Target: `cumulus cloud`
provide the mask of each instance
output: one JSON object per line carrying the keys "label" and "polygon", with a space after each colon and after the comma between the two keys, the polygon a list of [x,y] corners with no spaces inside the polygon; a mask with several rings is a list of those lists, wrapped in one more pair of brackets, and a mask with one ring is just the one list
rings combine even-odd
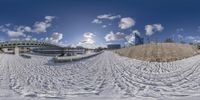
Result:
{"label": "cumulus cloud", "polygon": [[63,38],[63,34],[61,33],[55,32],[50,36],[52,37],[47,37],[46,36],[45,41],[55,44],[59,44],[60,40],[64,39]]}
{"label": "cumulus cloud", "polygon": [[40,33],[46,32],[46,29],[51,26],[51,24],[43,22],[36,22],[34,25],[34,27],[33,32]]}
{"label": "cumulus cloud", "polygon": [[106,28],[108,26],[106,25],[102,25],[102,28]]}
{"label": "cumulus cloud", "polygon": [[180,40],[184,40],[186,42],[199,43],[200,43],[200,36],[183,36],[179,34],[178,33],[177,38]]}
{"label": "cumulus cloud", "polygon": [[45,19],[45,21],[35,22],[35,24],[33,26],[32,32],[41,33],[43,33],[47,31],[47,27],[48,29],[51,25],[52,20],[56,17],[52,16],[46,16]]}
{"label": "cumulus cloud", "polygon": [[20,39],[18,38],[11,38],[10,41],[20,41]]}
{"label": "cumulus cloud", "polygon": [[90,32],[87,32],[82,35],[86,38],[93,38],[95,35],[94,34]]}
{"label": "cumulus cloud", "polygon": [[184,38],[184,36],[180,34],[177,35],[178,39],[179,40],[183,40]]}
{"label": "cumulus cloud", "polygon": [[147,25],[145,26],[146,34],[146,35],[150,35],[149,36],[153,34],[154,33],[153,29],[154,31],[154,27],[151,25]]}
{"label": "cumulus cloud", "polygon": [[34,24],[31,29],[31,26],[20,25],[18,26],[15,25],[13,28],[11,24],[9,24],[1,25],[0,27],[0,31],[8,34],[8,36],[12,38],[14,37],[18,37],[22,36],[25,37],[26,35],[25,33],[29,32],[36,33],[40,33],[47,32],[47,27],[48,29],[51,25],[52,20],[56,17],[53,16],[45,16],[45,20],[44,21],[36,22]]}
{"label": "cumulus cloud", "polygon": [[185,38],[184,39],[190,42],[196,43],[200,43],[200,36],[185,36]]}
{"label": "cumulus cloud", "polygon": [[198,37],[190,36],[186,36],[186,39],[190,40],[194,40]]}
{"label": "cumulus cloud", "polygon": [[93,49],[98,47],[95,43],[94,37],[95,37],[94,33],[89,32],[85,32],[83,35],[84,39],[80,42],[77,44],[75,45],[77,46],[81,46],[85,48],[92,48]]}
{"label": "cumulus cloud", "polygon": [[80,42],[74,46],[77,46],[75,47],[79,46],[90,49],[94,49],[98,47],[100,47],[95,44],[96,43],[90,44],[82,42]]}
{"label": "cumulus cloud", "polygon": [[161,24],[155,24],[151,25],[147,25],[145,26],[146,34],[146,35],[150,36],[154,34],[156,32],[161,32],[165,29],[164,28]]}
{"label": "cumulus cloud", "polygon": [[25,34],[21,32],[17,31],[14,31],[8,30],[7,33],[10,37],[17,37],[21,36],[25,37]]}
{"label": "cumulus cloud", "polygon": [[92,23],[101,24],[102,22],[102,21],[98,19],[94,19],[92,22]]}
{"label": "cumulus cloud", "polygon": [[29,36],[26,36],[25,40],[28,40],[26,41],[31,40],[32,36],[28,35]]}
{"label": "cumulus cloud", "polygon": [[13,38],[21,36],[25,37],[26,35],[25,36],[24,32],[30,32],[31,30],[31,28],[27,26],[18,26],[14,27],[14,29],[13,30],[9,29],[7,25],[4,26],[3,24],[0,28],[0,31],[8,34],[8,36]]}
{"label": "cumulus cloud", "polygon": [[119,27],[122,29],[127,29],[135,25],[136,21],[135,23],[135,20],[129,17],[125,17],[127,18],[121,18],[120,22],[119,23]]}
{"label": "cumulus cloud", "polygon": [[82,43],[90,44],[94,44],[95,43],[94,38],[95,35],[94,34],[90,32],[88,32],[84,33],[83,37],[84,35],[84,41],[83,39]]}
{"label": "cumulus cloud", "polygon": [[105,14],[97,16],[98,19],[104,19],[113,20],[119,18],[121,18],[121,15],[114,15],[108,14]]}
{"label": "cumulus cloud", "polygon": [[115,33],[112,31],[111,32],[107,34],[104,38],[107,42],[111,41],[122,40],[124,39],[126,35],[123,33],[119,32]]}
{"label": "cumulus cloud", "polygon": [[55,19],[55,16],[45,16],[45,21],[46,23],[54,21],[52,20]]}
{"label": "cumulus cloud", "polygon": [[138,34],[136,35],[140,36],[140,32],[137,30],[133,30],[130,34],[126,34],[119,32],[114,33],[113,31],[112,31],[105,36],[104,39],[105,39],[107,43],[109,43],[113,41],[125,40],[125,42],[126,40],[125,45],[134,45],[135,43],[135,35]]}
{"label": "cumulus cloud", "polygon": [[[121,18],[121,15],[116,15],[106,14],[102,14],[104,15],[99,15],[91,22],[97,24],[102,24],[104,20],[112,20],[116,19]],[[102,29],[103,28],[107,27],[107,25],[102,25]]]}
{"label": "cumulus cloud", "polygon": [[133,30],[131,34],[127,35],[125,38],[127,42],[127,45],[131,45],[135,44],[135,34],[139,35],[140,37],[140,32],[137,30]]}

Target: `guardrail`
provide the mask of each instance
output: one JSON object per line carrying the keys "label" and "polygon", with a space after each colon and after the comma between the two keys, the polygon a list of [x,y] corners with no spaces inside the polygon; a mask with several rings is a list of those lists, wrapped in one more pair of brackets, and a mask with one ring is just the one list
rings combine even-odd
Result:
{"label": "guardrail", "polygon": [[69,56],[59,57],[58,56],[53,58],[53,61],[56,63],[66,62],[77,61],[83,59],[89,58],[97,55],[103,53],[101,52],[97,52],[99,53],[94,53],[82,55],[73,56]]}

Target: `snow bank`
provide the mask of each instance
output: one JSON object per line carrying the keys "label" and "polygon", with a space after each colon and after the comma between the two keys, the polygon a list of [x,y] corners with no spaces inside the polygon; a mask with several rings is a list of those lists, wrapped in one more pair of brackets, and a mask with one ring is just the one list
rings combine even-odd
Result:
{"label": "snow bank", "polygon": [[99,52],[97,53],[91,53],[82,55],[70,56],[58,57],[58,56],[53,58],[54,62],[64,62],[75,61],[79,60],[84,59],[95,56],[103,52]]}

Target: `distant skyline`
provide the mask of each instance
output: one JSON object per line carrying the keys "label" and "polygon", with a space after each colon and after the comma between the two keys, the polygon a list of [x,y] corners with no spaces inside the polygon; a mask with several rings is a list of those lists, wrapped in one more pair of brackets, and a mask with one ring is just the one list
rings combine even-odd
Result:
{"label": "distant skyline", "polygon": [[129,43],[134,43],[134,33],[139,34],[146,39],[149,38],[152,40],[164,41],[167,38],[172,38],[178,42],[178,41],[182,40],[186,42],[200,42],[200,0],[0,0],[0,41],[13,40],[41,40],[63,45],[67,45],[82,46],[90,48],[93,47],[104,46],[111,43],[118,43],[123,45]]}

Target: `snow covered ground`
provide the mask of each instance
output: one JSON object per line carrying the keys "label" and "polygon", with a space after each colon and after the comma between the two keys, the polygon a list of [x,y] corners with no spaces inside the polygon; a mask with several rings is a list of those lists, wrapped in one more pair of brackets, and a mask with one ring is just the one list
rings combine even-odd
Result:
{"label": "snow covered ground", "polygon": [[182,100],[183,98],[194,99],[198,100],[200,96],[200,55],[199,55],[182,60],[179,61],[160,63],[141,61],[119,56],[118,55],[108,51],[106,51],[101,54],[90,58],[74,62],[62,63],[52,63],[52,57],[48,56],[31,55],[31,59],[27,59],[20,56],[14,55],[4,54],[0,54],[0,100],[17,100],[15,99],[24,100],[40,100],[50,99],[52,100],[56,99],[79,100],[120,100],[130,100],[165,99],[178,99]]}
{"label": "snow covered ground", "polygon": [[80,60],[89,58],[97,55],[101,53],[102,52],[94,52],[92,53],[83,54],[72,56],[60,56],[62,57],[57,56],[53,58],[54,60],[54,62],[67,62]]}

